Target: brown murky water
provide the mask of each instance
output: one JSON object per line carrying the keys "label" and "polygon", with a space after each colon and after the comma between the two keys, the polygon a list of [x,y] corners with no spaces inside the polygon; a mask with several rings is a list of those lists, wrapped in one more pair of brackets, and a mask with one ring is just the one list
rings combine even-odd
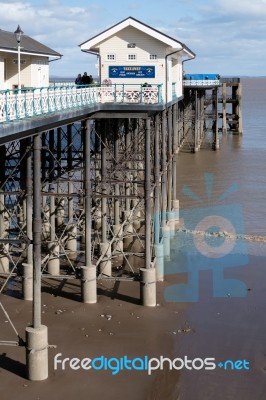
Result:
{"label": "brown murky water", "polygon": [[[266,287],[266,245],[259,243],[241,243],[236,249],[231,251],[225,263],[221,265],[213,258],[213,263],[204,264],[196,247],[188,241],[189,246],[181,248],[177,237],[172,240],[173,252],[169,263],[165,282],[158,285],[158,307],[154,309],[144,308],[131,300],[139,297],[139,286],[121,282],[117,296],[110,297],[109,288],[101,287],[98,305],[86,307],[78,301],[80,293],[80,282],[71,282],[65,285],[62,292],[56,291],[57,283],[53,283],[54,287],[44,287],[42,299],[43,323],[49,327],[49,343],[58,347],[49,349],[49,380],[40,383],[26,381],[25,376],[25,360],[24,349],[14,348],[3,350],[0,359],[0,400],[34,400],[38,399],[63,400],[75,398],[85,399],[178,400],[264,400],[266,389],[266,328],[265,309]],[[266,236],[266,213],[265,209],[266,189],[265,162],[266,146],[265,130],[266,79],[243,79],[243,137],[230,134],[222,137],[220,151],[202,150],[197,154],[180,153],[178,157],[178,188],[181,210],[186,213],[186,222],[194,223],[200,215],[199,210],[208,210],[201,215],[220,213],[236,226],[241,226],[243,234]],[[120,357],[126,354],[132,358],[145,356],[177,358],[215,358],[216,364],[228,360],[249,362],[250,369],[225,369],[217,367],[213,370],[159,370],[151,376],[142,371],[126,371],[113,377],[107,370],[102,373],[83,371],[75,373],[71,370],[53,371],[53,356],[60,352],[66,357],[97,357],[102,354],[108,357]],[[5,301],[22,336],[31,317],[31,305],[15,298],[6,296]],[[198,299],[191,299],[187,304],[181,294],[180,287],[174,284],[186,283],[189,274],[194,276],[194,288],[198,293]],[[224,292],[221,282],[237,282],[235,289],[240,288],[240,298],[234,291],[234,285]],[[182,192],[186,185],[197,197],[197,201]],[[1,334],[10,333],[10,328],[2,319]],[[217,265],[222,274],[214,279]],[[112,319],[101,318],[103,314],[112,314]],[[209,241],[210,246],[218,245]]]}
{"label": "brown murky water", "polygon": [[[213,267],[202,265],[197,257],[197,249],[184,258],[184,254],[187,250],[176,252],[176,259],[172,258],[172,266],[179,263],[180,272],[192,274],[197,270],[198,299],[191,300],[185,317],[192,329],[189,333],[177,336],[176,345],[176,357],[183,357],[187,355],[190,359],[211,357],[215,358],[216,364],[230,360],[245,360],[249,362],[249,369],[217,368],[209,371],[204,369],[191,371],[185,369],[181,371],[179,399],[186,400],[228,400],[247,400],[251,399],[258,400],[265,398],[266,384],[266,346],[265,337],[266,331],[265,308],[266,284],[266,244],[242,243],[241,251],[235,250],[234,265],[230,265],[232,258],[226,259],[222,273],[225,279],[234,279],[243,284],[242,294],[235,294],[233,288],[219,297],[215,294],[215,267],[218,260],[213,261]],[[226,218],[234,224],[241,222],[243,234],[266,236],[266,118],[265,114],[266,94],[266,78],[242,79],[243,89],[243,136],[228,134],[221,137],[221,149],[217,152],[202,150],[197,154],[181,153],[178,158],[178,187],[181,209],[192,209],[183,215],[198,218],[197,210],[205,207],[211,215],[213,210],[219,214],[219,208],[224,210]],[[198,196],[198,201],[187,195],[183,190],[186,185]],[[188,269],[180,267],[180,261],[191,263]],[[180,289],[176,286],[176,293]],[[174,289],[170,295],[174,296]],[[240,260],[238,266],[236,260]]]}

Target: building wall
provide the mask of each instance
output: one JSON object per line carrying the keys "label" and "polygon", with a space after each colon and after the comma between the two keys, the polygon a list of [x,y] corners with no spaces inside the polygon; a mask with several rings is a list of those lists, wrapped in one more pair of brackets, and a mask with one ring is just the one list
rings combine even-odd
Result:
{"label": "building wall", "polygon": [[[40,57],[21,54],[21,66],[20,70],[21,80],[21,87],[33,87],[48,86],[49,82],[49,70],[48,57]],[[0,56],[0,89],[13,89],[17,87],[18,83],[18,71],[17,54],[13,53],[2,53]]]}
{"label": "building wall", "polygon": [[[105,41],[99,44],[99,49],[101,57],[100,62],[101,83],[106,79],[111,79],[112,83],[120,84],[142,84],[146,82],[150,84],[163,84],[163,97],[165,100],[166,92],[166,55],[170,53],[174,50],[156,39],[132,27],[127,27],[109,38]],[[142,77],[136,78],[109,78],[109,66],[125,66],[129,67],[136,66],[155,66],[155,78]],[[182,64],[180,59],[174,58],[171,67],[169,62],[168,78],[170,78],[167,83],[168,101],[172,99],[172,82],[178,82],[178,96],[182,96]],[[136,60],[128,60],[128,54],[136,54]],[[136,48],[128,48],[128,43],[136,43]],[[106,56],[115,55],[115,60],[108,60]],[[150,55],[157,55],[157,60],[150,60]],[[172,59],[169,56],[168,61]],[[181,74],[181,82],[180,79],[180,72]]]}
{"label": "building wall", "polygon": [[39,87],[48,86],[49,84],[49,67],[48,58],[32,57],[31,64],[31,86],[35,87]]}
{"label": "building wall", "polygon": [[4,57],[0,55],[0,90],[3,89],[4,89],[5,75],[5,62]]}

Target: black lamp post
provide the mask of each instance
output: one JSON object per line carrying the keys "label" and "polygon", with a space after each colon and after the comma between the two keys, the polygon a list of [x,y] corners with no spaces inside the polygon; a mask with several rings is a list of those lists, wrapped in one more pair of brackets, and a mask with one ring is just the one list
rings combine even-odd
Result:
{"label": "black lamp post", "polygon": [[24,32],[21,29],[19,25],[18,26],[15,32],[14,32],[18,47],[18,89],[21,89],[21,85],[20,70],[20,59],[21,41],[21,37]]}

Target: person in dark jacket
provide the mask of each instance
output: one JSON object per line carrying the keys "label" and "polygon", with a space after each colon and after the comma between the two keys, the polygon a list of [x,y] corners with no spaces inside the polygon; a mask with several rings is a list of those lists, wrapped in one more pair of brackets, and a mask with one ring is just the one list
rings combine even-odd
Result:
{"label": "person in dark jacket", "polygon": [[81,85],[82,83],[82,79],[81,74],[78,74],[75,80],[75,84],[77,85]]}
{"label": "person in dark jacket", "polygon": [[89,75],[88,77],[87,72],[83,72],[85,73],[83,74],[81,82],[82,82],[82,85],[87,85],[91,83],[90,80],[91,82]]}

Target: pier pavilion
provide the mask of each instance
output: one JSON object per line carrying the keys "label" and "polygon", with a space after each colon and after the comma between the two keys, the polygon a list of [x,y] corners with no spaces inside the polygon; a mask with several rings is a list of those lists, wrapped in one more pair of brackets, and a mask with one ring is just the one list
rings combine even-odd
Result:
{"label": "pier pavilion", "polygon": [[20,29],[21,35],[21,43],[17,41],[14,33],[6,31],[0,29],[0,90],[7,89],[16,89],[18,86],[18,47],[19,45],[21,83],[21,87],[39,87],[48,86],[49,82],[49,62],[60,59],[62,55],[56,51],[30,37],[26,35]]}
{"label": "pier pavilion", "polygon": [[[218,98],[219,79],[182,79],[182,57],[194,58],[194,53],[181,43],[131,18],[129,18],[81,45],[81,50],[96,52],[100,61],[101,84],[78,87],[74,84],[0,91],[0,295],[0,307],[18,339],[12,341],[8,338],[1,338],[1,344],[26,347],[28,377],[32,380],[45,380],[48,375],[48,348],[47,327],[41,323],[41,288],[52,279],[62,291],[67,281],[75,281],[80,287],[79,301],[93,306],[97,301],[101,282],[107,283],[114,296],[119,294],[120,283],[139,285],[139,303],[151,307],[156,306],[156,282],[164,280],[164,260],[171,256],[170,241],[179,223],[179,208],[176,163],[179,151],[192,141],[191,151],[198,151],[207,131],[205,118],[212,118],[211,146],[218,150]],[[15,320],[11,320],[3,294],[15,283],[20,289],[24,300],[33,302],[32,326],[26,328],[26,341],[17,333]],[[109,41],[119,44],[114,59],[105,53]],[[133,48],[137,59],[126,58]],[[158,47],[148,52],[149,42]],[[141,37],[146,39],[145,49],[141,47]],[[120,59],[120,49],[123,44],[125,51]],[[211,114],[204,113],[209,104],[211,108]]]}

